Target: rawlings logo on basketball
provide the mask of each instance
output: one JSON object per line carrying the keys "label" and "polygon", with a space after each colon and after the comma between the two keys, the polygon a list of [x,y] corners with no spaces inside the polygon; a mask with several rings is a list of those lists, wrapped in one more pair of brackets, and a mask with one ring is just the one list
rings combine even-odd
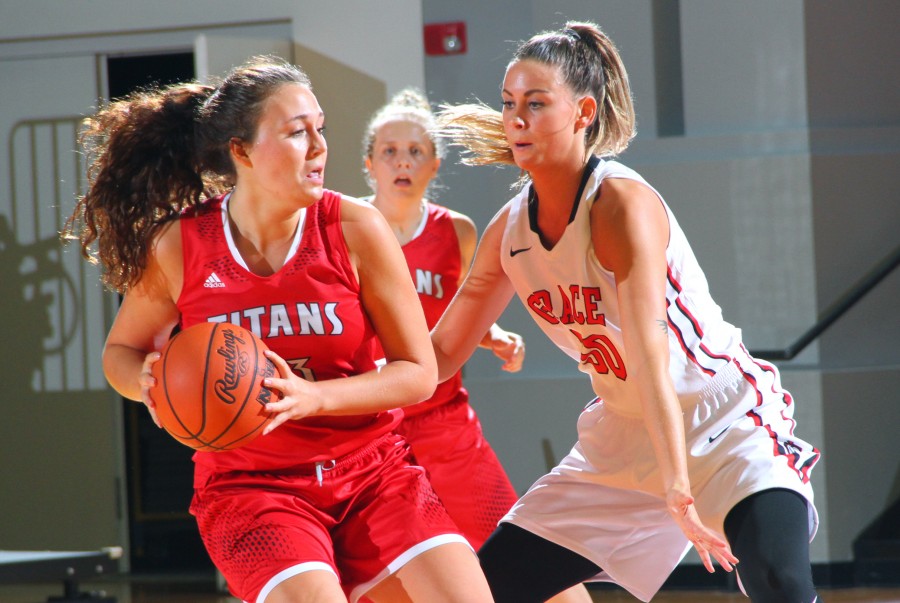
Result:
{"label": "rawlings logo on basketball", "polygon": [[268,346],[249,330],[234,324],[202,322],[183,329],[163,346],[160,359],[152,365],[151,372],[157,380],[150,393],[155,403],[160,424],[179,442],[193,449],[210,452],[234,449],[248,444],[261,433],[272,417],[264,405],[271,399],[278,399],[278,393],[263,387],[263,379],[277,375],[276,366],[264,356]]}
{"label": "rawlings logo on basketball", "polygon": [[232,329],[224,329],[223,334],[225,341],[224,346],[217,349],[217,353],[225,358],[225,371],[223,377],[215,381],[214,389],[218,397],[227,404],[232,404],[237,400],[232,392],[240,386],[240,380],[248,373],[250,363],[247,353],[237,351],[237,343],[246,344],[244,340],[235,335]]}

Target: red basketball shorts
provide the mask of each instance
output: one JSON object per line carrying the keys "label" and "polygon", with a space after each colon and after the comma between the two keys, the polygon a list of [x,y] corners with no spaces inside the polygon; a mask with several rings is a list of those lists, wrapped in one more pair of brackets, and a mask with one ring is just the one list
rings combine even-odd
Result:
{"label": "red basketball shorts", "polygon": [[426,469],[432,485],[452,518],[476,551],[494,530],[498,522],[516,502],[518,497],[498,458],[483,435],[482,428],[474,410],[466,401],[443,404],[421,414],[405,418],[398,428],[410,444],[416,462]]}
{"label": "red basketball shorts", "polygon": [[275,473],[235,472],[215,475],[204,485],[196,489],[190,511],[196,516],[200,533],[210,557],[225,578],[232,593],[246,602],[261,601],[282,581],[308,570],[328,570],[337,575],[348,598],[353,602],[380,581],[397,571],[416,555],[447,542],[465,542],[432,489],[421,467],[412,465],[409,450],[402,436],[390,434],[336,461]]}

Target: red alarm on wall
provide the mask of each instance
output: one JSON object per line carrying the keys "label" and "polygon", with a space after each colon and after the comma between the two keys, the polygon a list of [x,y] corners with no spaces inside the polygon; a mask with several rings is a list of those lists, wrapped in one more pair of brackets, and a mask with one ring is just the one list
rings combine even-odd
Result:
{"label": "red alarm on wall", "polygon": [[425,51],[427,55],[452,55],[465,53],[467,48],[466,37],[466,27],[465,22],[447,22],[441,23],[428,24],[424,26],[424,33]]}

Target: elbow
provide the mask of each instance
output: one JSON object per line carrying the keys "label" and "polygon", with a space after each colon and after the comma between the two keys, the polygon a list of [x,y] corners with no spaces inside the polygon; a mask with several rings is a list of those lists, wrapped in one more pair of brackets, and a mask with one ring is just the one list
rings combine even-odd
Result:
{"label": "elbow", "polygon": [[442,346],[440,337],[436,329],[431,331],[431,339],[436,365],[436,375],[437,383],[442,383],[452,377],[461,367],[454,363],[453,358],[445,352]]}
{"label": "elbow", "polygon": [[437,362],[432,356],[429,360],[421,364],[420,377],[415,381],[420,391],[421,397],[419,401],[423,401],[429,399],[434,393],[439,381],[439,375]]}
{"label": "elbow", "polygon": [[414,404],[428,399],[433,396],[438,383],[438,370],[434,355],[430,352],[417,358],[409,360],[410,366],[406,375],[404,390],[408,393],[407,400],[403,405]]}
{"label": "elbow", "polygon": [[103,349],[101,356],[101,363],[104,376],[111,388],[124,398],[134,401],[141,401],[140,386],[130,382],[122,376],[123,372],[121,365],[121,358],[120,351],[116,347],[106,344]]}
{"label": "elbow", "polygon": [[442,383],[452,377],[458,370],[449,358],[436,349],[436,368],[435,372],[436,378],[436,383]]}
{"label": "elbow", "polygon": [[110,349],[110,345],[105,344],[101,354],[101,364],[104,375],[109,385],[115,389],[118,393],[122,393],[116,385],[115,373],[114,369],[115,365],[114,355]]}

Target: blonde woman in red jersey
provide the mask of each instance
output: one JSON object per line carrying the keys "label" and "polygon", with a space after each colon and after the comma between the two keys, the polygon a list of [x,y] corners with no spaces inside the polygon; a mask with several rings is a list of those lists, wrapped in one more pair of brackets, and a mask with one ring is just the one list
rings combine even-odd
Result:
{"label": "blonde woman in red jersey", "polygon": [[[372,117],[364,135],[363,145],[366,176],[375,194],[368,199],[386,218],[401,246],[425,313],[429,328],[436,324],[465,278],[474,255],[477,239],[476,227],[469,217],[435,203],[427,197],[444,153],[442,140],[434,135],[434,118],[427,100],[418,90],[407,89],[398,93]],[[405,417],[398,430],[409,442],[416,460],[428,471],[431,483],[453,519],[474,548],[478,549],[496,528],[498,522],[517,500],[517,495],[497,457],[486,439],[462,381],[461,371],[439,384],[431,399],[404,408]],[[502,370],[516,372],[521,368],[525,353],[524,342],[518,334],[508,332],[493,323],[479,343],[503,360]],[[591,599],[583,586],[579,585],[553,598],[554,602],[589,603]]]}
{"label": "blonde woman in red jersey", "polygon": [[[194,499],[191,506],[208,552],[236,597],[259,603],[375,601],[488,602],[492,599],[474,553],[448,517],[420,467],[413,465],[405,441],[393,431],[402,415],[396,408],[424,400],[435,390],[436,370],[425,321],[398,246],[382,215],[368,205],[325,189],[324,116],[304,72],[286,62],[260,57],[232,71],[218,87],[189,83],[137,94],[104,108],[88,121],[84,141],[93,157],[87,194],[80,200],[64,234],[80,241],[84,253],[103,264],[105,285],[125,295],[104,348],[103,361],[108,381],[122,396],[144,403],[155,418],[150,369],[173,329],[207,321],[229,321],[250,328],[267,343],[280,375],[265,382],[282,397],[267,407],[276,415],[263,435],[239,450],[195,453]],[[376,339],[380,340],[387,362],[376,369]],[[203,287],[212,272],[221,286]]]}

